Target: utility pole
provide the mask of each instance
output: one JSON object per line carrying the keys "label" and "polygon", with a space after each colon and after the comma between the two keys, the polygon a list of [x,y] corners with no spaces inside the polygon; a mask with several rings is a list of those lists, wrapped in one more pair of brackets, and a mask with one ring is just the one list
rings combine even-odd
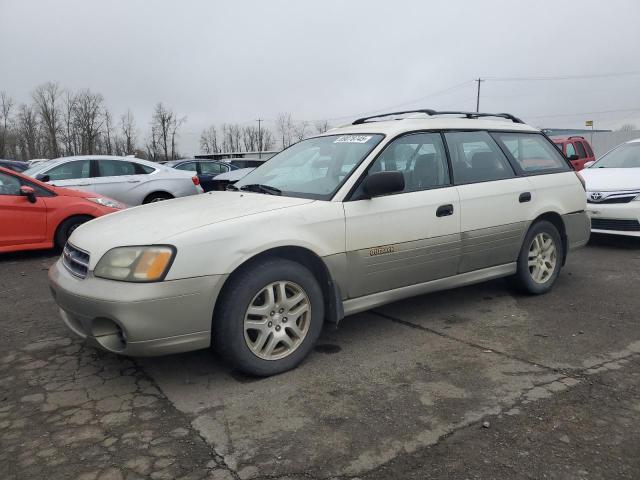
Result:
{"label": "utility pole", "polygon": [[477,85],[477,97],[476,108],[476,112],[479,112],[480,95],[481,83],[482,81],[486,81],[478,77],[478,79],[476,79]]}
{"label": "utility pole", "polygon": [[261,158],[262,145],[261,128],[261,122],[264,120],[260,118],[259,117],[256,121],[258,122],[258,158]]}

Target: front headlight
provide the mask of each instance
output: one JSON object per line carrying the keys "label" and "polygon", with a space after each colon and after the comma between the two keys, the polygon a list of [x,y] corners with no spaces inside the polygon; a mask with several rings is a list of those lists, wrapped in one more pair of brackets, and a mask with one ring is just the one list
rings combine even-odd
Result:
{"label": "front headlight", "polygon": [[123,209],[127,207],[123,204],[114,200],[104,197],[97,197],[95,198],[86,198],[86,200],[90,201],[97,204],[111,208],[118,209]]}
{"label": "front headlight", "polygon": [[130,282],[156,282],[164,279],[176,254],[175,247],[166,245],[144,246],[121,247],[115,248],[107,252],[99,261],[94,270],[94,276],[102,278]]}

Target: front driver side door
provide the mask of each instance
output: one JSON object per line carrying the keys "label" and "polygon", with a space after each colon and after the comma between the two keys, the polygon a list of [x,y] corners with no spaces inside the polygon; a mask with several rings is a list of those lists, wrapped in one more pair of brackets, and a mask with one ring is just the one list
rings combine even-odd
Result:
{"label": "front driver side door", "polygon": [[4,247],[16,245],[37,244],[45,241],[46,233],[46,203],[41,197],[34,203],[29,202],[26,196],[21,195],[20,190],[22,183],[19,178],[0,171],[0,228],[0,247]]}
{"label": "front driver side door", "polygon": [[92,177],[94,176],[92,170],[92,160],[74,160],[57,165],[42,173],[49,177],[48,183],[54,186],[89,191],[93,191]]}
{"label": "front driver side door", "polygon": [[372,164],[365,175],[375,172],[395,170],[402,172],[405,178],[405,190],[399,193],[368,199],[358,199],[363,193],[361,183],[352,196],[352,200],[344,202],[346,222],[346,243],[348,271],[348,298],[354,298],[374,293],[456,275],[460,258],[460,213],[458,191],[451,183],[449,167],[442,138],[439,133],[411,133],[392,141]]}

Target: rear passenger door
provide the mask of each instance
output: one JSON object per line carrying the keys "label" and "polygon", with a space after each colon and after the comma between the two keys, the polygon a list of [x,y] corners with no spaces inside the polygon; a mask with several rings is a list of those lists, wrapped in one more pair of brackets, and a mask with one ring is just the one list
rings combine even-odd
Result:
{"label": "rear passenger door", "polygon": [[454,180],[460,199],[462,252],[458,273],[466,272],[513,262],[517,259],[521,245],[527,226],[527,219],[532,216],[535,194],[532,185],[527,178],[517,177],[514,170],[506,156],[491,135],[485,131],[446,132],[445,136],[451,160]]}
{"label": "rear passenger door", "polygon": [[[148,175],[147,170],[144,170],[145,166],[125,160],[113,160],[101,159],[96,162],[98,165],[99,177],[95,180],[94,190],[99,193],[117,200],[129,205],[135,205],[141,202],[133,192],[139,185],[145,181]],[[146,167],[149,173],[154,170],[150,167]]]}
{"label": "rear passenger door", "polygon": [[[440,133],[413,133],[401,137],[391,142],[369,168],[350,200],[344,202],[346,226],[346,243],[348,270],[348,297],[352,298],[450,276],[456,274],[460,256],[460,208],[457,190],[452,185],[443,141]],[[405,187],[402,192],[371,198],[363,198],[362,183],[367,175],[381,171],[401,171],[405,179]]]}
{"label": "rear passenger door", "polygon": [[199,174],[200,183],[204,191],[210,191],[214,189],[215,182],[212,180],[218,175],[226,172],[231,168],[227,165],[223,165],[219,163],[213,162],[200,162],[200,176]]}

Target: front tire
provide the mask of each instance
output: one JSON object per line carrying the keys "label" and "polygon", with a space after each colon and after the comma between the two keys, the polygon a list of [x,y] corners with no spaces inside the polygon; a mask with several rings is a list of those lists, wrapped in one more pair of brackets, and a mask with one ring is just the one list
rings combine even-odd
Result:
{"label": "front tire", "polygon": [[299,263],[283,259],[270,259],[260,261],[242,269],[231,277],[219,302],[212,328],[213,344],[218,353],[235,368],[245,373],[258,376],[271,376],[294,368],[309,354],[321,332],[324,316],[324,302],[321,288],[312,273]]}
{"label": "front tire", "polygon": [[552,288],[560,272],[564,255],[564,248],[560,234],[555,226],[549,221],[539,221],[532,225],[527,234],[523,243],[517,263],[517,271],[515,277],[516,286],[523,292],[534,295],[544,294]]}
{"label": "front tire", "polygon": [[55,247],[59,249],[63,249],[68,239],[76,228],[86,222],[92,219],[93,217],[85,215],[80,215],[68,218],[61,223],[57,228],[54,240]]}

